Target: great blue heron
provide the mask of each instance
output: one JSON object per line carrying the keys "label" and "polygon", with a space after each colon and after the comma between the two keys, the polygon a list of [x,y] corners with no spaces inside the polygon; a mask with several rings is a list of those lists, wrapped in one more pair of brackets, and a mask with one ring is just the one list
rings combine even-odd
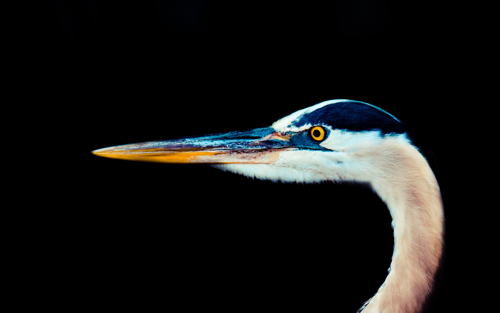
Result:
{"label": "great blue heron", "polygon": [[172,163],[208,163],[217,168],[252,177],[275,181],[308,183],[325,181],[356,182],[368,183],[387,205],[393,220],[394,236],[394,250],[388,276],[375,295],[362,306],[358,312],[421,312],[434,286],[434,280],[443,255],[444,239],[444,215],[439,186],[431,168],[424,157],[408,136],[405,126],[396,117],[377,107],[364,102],[349,100],[329,100],[293,113],[273,123],[271,127],[165,141],[156,141],[118,146],[95,150],[94,154],[104,157],[140,161]]}

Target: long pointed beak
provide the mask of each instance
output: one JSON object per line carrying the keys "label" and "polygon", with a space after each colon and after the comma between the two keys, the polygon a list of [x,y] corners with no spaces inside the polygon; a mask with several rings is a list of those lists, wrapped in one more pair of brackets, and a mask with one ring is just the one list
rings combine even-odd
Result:
{"label": "long pointed beak", "polygon": [[282,151],[295,149],[289,145],[290,135],[280,134],[270,127],[246,131],[187,138],[177,140],[155,141],[104,148],[92,151],[93,154],[103,157],[128,160],[148,162],[173,163],[272,163]]}

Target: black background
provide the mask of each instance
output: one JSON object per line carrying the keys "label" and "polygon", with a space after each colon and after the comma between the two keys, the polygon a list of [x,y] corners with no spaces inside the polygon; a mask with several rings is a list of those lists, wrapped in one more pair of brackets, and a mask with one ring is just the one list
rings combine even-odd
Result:
{"label": "black background", "polygon": [[423,140],[439,161],[447,224],[448,260],[437,312],[476,307],[477,302],[462,285],[474,278],[470,270],[464,271],[463,263],[473,246],[463,228],[467,203],[455,155],[470,138],[469,125],[478,125],[471,110],[481,105],[476,100],[487,85],[480,83],[488,64],[483,55],[489,44],[487,10],[479,1],[391,1],[374,0],[332,1],[327,4],[278,4],[209,0],[113,2],[91,1],[56,1],[47,6],[50,27],[36,30],[47,58],[54,113],[60,115],[55,132],[76,151],[75,163],[62,163],[68,172],[65,212],[59,215],[69,231],[77,229],[77,237],[70,237],[64,264],[71,264],[66,283],[79,285],[72,306],[76,308],[134,308],[141,311],[154,307],[177,310],[212,309],[227,311],[247,309],[286,311],[292,309],[352,312],[374,294],[387,275],[393,244],[390,216],[384,204],[366,187],[328,183],[311,185],[283,184],[255,180],[216,170],[212,167],[139,163],[99,158],[89,151],[115,145],[269,126],[276,120],[295,111],[329,99],[354,99],[374,104],[397,116]]}

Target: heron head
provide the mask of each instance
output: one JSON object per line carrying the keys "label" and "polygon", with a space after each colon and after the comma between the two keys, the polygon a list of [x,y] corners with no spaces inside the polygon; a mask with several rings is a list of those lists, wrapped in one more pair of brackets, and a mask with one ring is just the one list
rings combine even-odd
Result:
{"label": "heron head", "polygon": [[193,137],[175,140],[155,141],[111,147],[92,151],[96,155],[104,157],[138,161],[168,163],[201,163],[210,164],[217,168],[257,178],[289,182],[316,182],[334,179],[353,180],[353,170],[362,171],[364,163],[359,160],[364,160],[369,163],[370,154],[380,146],[382,140],[392,137],[405,141],[403,124],[392,115],[370,104],[349,100],[329,100],[293,113],[275,122],[270,127]]}

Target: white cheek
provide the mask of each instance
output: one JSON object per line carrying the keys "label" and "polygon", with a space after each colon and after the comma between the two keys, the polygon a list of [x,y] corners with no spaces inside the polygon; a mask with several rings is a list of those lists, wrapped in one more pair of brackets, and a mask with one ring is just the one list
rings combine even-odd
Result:
{"label": "white cheek", "polygon": [[352,147],[352,142],[354,137],[355,137],[354,133],[350,132],[345,132],[347,131],[337,129],[333,129],[329,126],[324,126],[330,130],[328,137],[319,145],[328,149],[342,152],[346,150],[347,148]]}
{"label": "white cheek", "polygon": [[347,151],[352,153],[356,151],[362,149],[371,148],[382,145],[383,138],[378,130],[370,131],[351,132],[346,130],[333,129],[329,126],[324,126],[330,130],[330,133],[327,139],[320,144],[322,146],[328,149],[341,152],[345,152]]}
{"label": "white cheek", "polygon": [[276,160],[273,164],[274,166],[294,171],[302,175],[304,181],[318,181],[337,180],[338,178],[335,173],[338,173],[340,168],[342,168],[344,164],[344,157],[334,152],[318,151],[309,151],[305,150],[303,151],[291,151],[283,152]]}
{"label": "white cheek", "polygon": [[325,153],[329,153],[331,152],[312,151],[306,150],[301,151],[286,151],[280,154],[274,163],[275,166],[295,168],[298,169],[304,169],[313,170],[322,168],[329,163],[329,159],[325,157]]}
{"label": "white cheek", "polygon": [[314,183],[324,181],[333,181],[346,178],[346,175],[337,175],[345,171],[338,169],[344,165],[340,158],[332,157],[331,152],[313,151],[285,151],[271,164],[215,164],[211,166],[221,169],[244,175],[248,177],[276,181],[287,182]]}

